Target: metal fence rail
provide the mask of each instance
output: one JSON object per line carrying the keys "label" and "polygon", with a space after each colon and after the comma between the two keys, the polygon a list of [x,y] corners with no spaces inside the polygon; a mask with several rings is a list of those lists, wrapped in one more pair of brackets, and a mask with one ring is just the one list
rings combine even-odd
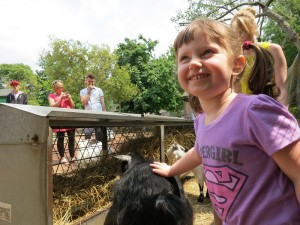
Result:
{"label": "metal fence rail", "polygon": [[[71,157],[69,152],[69,140],[66,132],[65,134],[64,139],[65,158],[68,159],[69,163],[60,163],[59,158],[60,158],[57,146],[57,136],[55,132],[52,133],[52,156],[53,174],[67,174],[71,172],[74,174],[74,170],[79,170],[93,164],[97,164],[102,157],[112,154],[120,154],[120,149],[122,154],[129,153],[131,149],[122,149],[124,143],[140,139],[145,139],[145,145],[149,144],[146,139],[151,137],[161,139],[161,127],[153,126],[143,126],[139,127],[135,126],[136,127],[102,127],[106,136],[102,138],[105,141],[97,141],[95,135],[95,129],[91,127],[92,133],[91,139],[86,139],[84,133],[84,128],[73,128],[75,131],[75,154],[76,160],[71,162]],[[170,126],[167,127],[167,132],[174,137],[174,133],[181,134],[187,134],[185,133],[193,134],[193,128],[191,125],[187,126]],[[161,142],[158,150],[156,154],[161,154],[161,148],[164,149],[165,142]],[[159,160],[164,160],[161,155]],[[149,148],[149,145],[144,148]],[[104,147],[103,143],[106,143]],[[163,133],[164,137],[165,133]],[[192,135],[191,139],[193,139]]]}

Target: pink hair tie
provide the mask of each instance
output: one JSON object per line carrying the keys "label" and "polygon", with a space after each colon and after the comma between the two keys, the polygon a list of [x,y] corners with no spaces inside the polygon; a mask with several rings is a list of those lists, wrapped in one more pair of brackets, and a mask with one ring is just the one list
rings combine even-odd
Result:
{"label": "pink hair tie", "polygon": [[252,48],[252,44],[251,41],[245,41],[243,44],[242,48],[244,49],[242,50],[250,50]]}

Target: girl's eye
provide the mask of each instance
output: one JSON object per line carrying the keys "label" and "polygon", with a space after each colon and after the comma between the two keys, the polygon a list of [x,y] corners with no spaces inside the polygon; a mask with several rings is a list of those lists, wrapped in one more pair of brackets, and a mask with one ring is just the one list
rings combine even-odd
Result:
{"label": "girl's eye", "polygon": [[179,58],[179,62],[188,62],[190,58],[187,56],[182,56]]}
{"label": "girl's eye", "polygon": [[212,50],[210,49],[206,49],[208,50],[203,51],[202,56],[205,56],[212,53]]}

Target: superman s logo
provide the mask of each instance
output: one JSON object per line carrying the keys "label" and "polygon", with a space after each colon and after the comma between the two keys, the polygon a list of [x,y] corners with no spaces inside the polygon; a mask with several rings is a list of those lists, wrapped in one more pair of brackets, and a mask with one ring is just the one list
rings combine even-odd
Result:
{"label": "superman s logo", "polygon": [[225,220],[234,202],[241,190],[245,184],[248,176],[237,171],[227,166],[214,167],[208,165],[204,165],[205,170],[206,184],[209,191],[210,198],[216,210],[221,218]]}

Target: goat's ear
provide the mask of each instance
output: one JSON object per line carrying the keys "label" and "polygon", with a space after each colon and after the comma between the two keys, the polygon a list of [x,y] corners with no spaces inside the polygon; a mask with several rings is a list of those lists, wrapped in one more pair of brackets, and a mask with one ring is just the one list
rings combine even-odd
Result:
{"label": "goat's ear", "polygon": [[118,155],[114,156],[114,157],[121,160],[122,161],[127,161],[128,163],[131,162],[132,157],[128,155]]}
{"label": "goat's ear", "polygon": [[117,156],[113,156],[116,158],[120,160],[121,160],[121,168],[123,174],[129,167],[129,164],[130,166],[132,160],[132,156],[126,155],[115,155]]}

